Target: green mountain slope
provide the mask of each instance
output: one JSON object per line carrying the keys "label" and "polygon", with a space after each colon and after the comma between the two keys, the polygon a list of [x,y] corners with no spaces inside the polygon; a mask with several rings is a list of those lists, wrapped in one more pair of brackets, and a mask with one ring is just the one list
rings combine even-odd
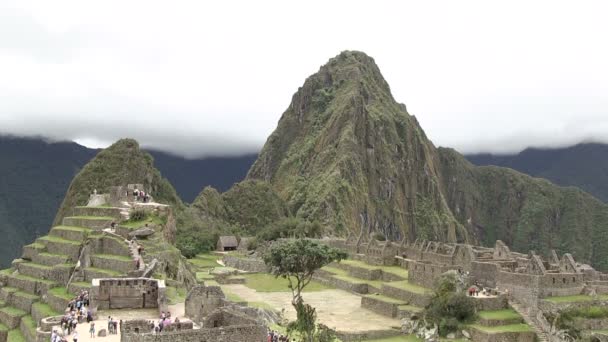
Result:
{"label": "green mountain slope", "polygon": [[435,148],[425,135],[415,118],[407,113],[405,106],[396,102],[373,59],[360,52],[345,52],[331,60],[314,75],[309,77],[293,97],[291,104],[280,119],[277,129],[268,139],[257,160],[249,171],[248,178],[268,181],[285,201],[296,216],[310,220],[317,220],[338,232],[349,230],[370,232],[379,231],[396,240],[404,236],[453,241],[468,240],[468,233],[454,219],[441,193],[440,164]]}
{"label": "green mountain slope", "polygon": [[72,181],[56,216],[53,225],[58,225],[71,208],[78,205],[85,205],[89,196],[95,189],[100,193],[108,193],[111,186],[131,184],[143,184],[157,201],[180,207],[182,204],[174,189],[166,179],[162,178],[160,173],[153,165],[153,159],[150,154],[140,149],[138,143],[131,139],[122,139],[97,154],[75,177]]}
{"label": "green mountain slope", "polygon": [[378,231],[395,240],[402,237],[492,243],[499,237],[520,251],[535,250],[544,254],[553,248],[561,252],[571,251],[580,260],[593,263],[597,267],[608,270],[608,208],[598,200],[578,189],[558,187],[545,180],[536,179],[509,169],[494,167],[475,167],[453,150],[437,149],[427,138],[414,116],[409,115],[405,106],[396,102],[373,59],[360,52],[343,52],[320,68],[319,72],[309,77],[297,92],[248,174],[248,178],[266,181],[287,204],[292,215],[309,220],[319,220],[329,230],[339,234]]}

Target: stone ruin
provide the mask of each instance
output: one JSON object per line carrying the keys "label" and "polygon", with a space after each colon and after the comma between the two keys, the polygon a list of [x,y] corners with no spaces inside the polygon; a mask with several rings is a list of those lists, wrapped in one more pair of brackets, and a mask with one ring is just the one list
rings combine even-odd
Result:
{"label": "stone ruin", "polygon": [[172,325],[170,329],[159,334],[154,332],[149,322],[145,320],[132,320],[124,321],[121,327],[121,342],[207,342],[215,341],[222,342],[242,341],[261,342],[266,341],[266,326],[253,314],[244,309],[242,310],[237,306],[227,300],[223,292],[219,286],[207,286],[199,285],[194,287],[189,291],[185,304],[185,314],[192,320],[178,326]]}
{"label": "stone ruin", "polygon": [[90,290],[91,309],[95,312],[98,310],[119,309],[133,309],[158,308],[159,312],[163,312],[168,311],[165,282],[162,280],[147,278],[97,278],[92,280],[92,286]]}

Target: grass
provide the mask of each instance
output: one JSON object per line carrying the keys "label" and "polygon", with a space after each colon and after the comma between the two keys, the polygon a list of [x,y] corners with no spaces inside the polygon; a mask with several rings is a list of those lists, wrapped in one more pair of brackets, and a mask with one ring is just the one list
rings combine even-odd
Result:
{"label": "grass", "polygon": [[405,303],[405,301],[400,300],[390,297],[382,295],[368,294],[370,295],[365,295],[364,297],[375,299],[380,301],[393,304],[397,304],[401,305]]}
{"label": "grass", "polygon": [[119,276],[123,273],[116,271],[107,269],[103,269],[99,268],[90,267],[85,269],[93,272],[102,273],[103,273],[112,277],[115,276]]}
{"label": "grass", "polygon": [[26,326],[28,330],[32,331],[34,336],[37,334],[35,332],[37,327],[37,322],[35,321],[34,320],[31,315],[27,315],[27,316],[22,317],[22,321]]}
{"label": "grass", "polygon": [[73,282],[70,284],[77,286],[77,287],[81,287],[90,288],[92,286],[90,282]]}
{"label": "grass", "polygon": [[7,328],[4,324],[0,323],[0,331],[8,331],[8,326]]}
{"label": "grass", "polygon": [[478,314],[480,318],[488,320],[512,320],[521,319],[521,316],[515,311],[511,309],[503,309],[505,310],[487,311],[479,311]]}
{"label": "grass", "polygon": [[32,299],[39,299],[40,297],[36,295],[29,293],[21,291],[17,291],[13,293],[13,295],[25,298]]}
{"label": "grass", "polygon": [[400,289],[403,289],[410,292],[420,294],[426,294],[431,295],[433,290],[426,288],[413,284],[409,283],[406,279],[405,281],[401,281],[395,282],[384,283],[385,286],[389,286]]}
{"label": "grass", "polygon": [[596,297],[589,296],[587,295],[575,295],[571,296],[562,296],[550,297],[543,299],[545,300],[554,303],[563,303],[580,302],[584,302],[598,300],[608,300],[608,295],[600,295]]}
{"label": "grass", "polygon": [[521,323],[519,324],[503,325],[499,326],[489,327],[483,326],[476,324],[470,325],[471,328],[474,328],[484,332],[492,334],[493,333],[517,332],[529,332],[533,330],[526,324]]}
{"label": "grass", "polygon": [[357,284],[367,284],[372,286],[378,289],[380,289],[383,283],[382,281],[378,281],[368,280],[357,278],[350,276],[347,271],[340,269],[332,267],[327,266],[322,269],[331,273],[335,275],[333,277],[350,283]]}
{"label": "grass", "polygon": [[172,305],[185,302],[185,299],[187,295],[187,292],[185,288],[181,288],[171,287],[171,286],[166,288],[166,294],[169,304]]}
{"label": "grass", "polygon": [[75,245],[80,245],[81,243],[82,242],[78,242],[61,238],[54,236],[47,235],[38,239],[41,240],[51,242],[61,243]]}
{"label": "grass", "polygon": [[34,243],[24,246],[25,247],[29,247],[37,249],[44,249],[45,247],[45,245],[38,242],[34,242]]}
{"label": "grass", "polygon": [[42,252],[37,255],[41,256],[56,257],[68,258],[69,256],[64,254],[52,253],[46,252]]}
{"label": "grass", "polygon": [[362,268],[370,270],[380,269],[384,272],[393,274],[402,277],[407,280],[408,276],[408,271],[398,266],[376,266],[370,265],[364,262],[356,260],[347,259],[339,262],[342,264]]}
{"label": "grass", "polygon": [[36,278],[30,276],[19,274],[15,275],[11,275],[13,278],[27,281],[31,281],[41,283],[47,284],[48,285],[55,284],[55,282],[51,280]]}
{"label": "grass", "polygon": [[234,302],[246,302],[246,300],[245,300],[239,296],[229,291],[225,291],[224,289],[224,293],[225,295],[227,300]]}
{"label": "grass", "polygon": [[0,274],[7,275],[11,275],[14,271],[14,269],[12,268],[6,268],[8,269],[3,269],[1,272],[0,270]]}
{"label": "grass", "polygon": [[200,268],[211,268],[221,266],[221,265],[217,263],[219,256],[210,254],[200,254],[195,257],[191,259],[187,260],[192,264]]}
{"label": "grass", "polygon": [[27,312],[24,311],[20,309],[13,307],[3,307],[5,308],[0,308],[0,311],[10,316],[15,317],[21,317],[27,315]]}
{"label": "grass", "polygon": [[57,312],[51,308],[48,304],[40,302],[39,302],[32,304],[32,311],[35,310],[45,317],[48,317],[60,315],[61,314]]}
{"label": "grass", "polygon": [[106,216],[70,216],[64,218],[75,219],[94,220],[115,220],[115,218]]}
{"label": "grass", "polygon": [[[288,280],[280,277],[276,279],[273,275],[262,273],[257,273],[255,274],[248,274],[242,275],[246,280],[245,284],[246,286],[259,292],[289,292],[288,284],[289,284]],[[330,288],[316,281],[312,281],[305,287],[304,292],[315,292],[329,289]]]}
{"label": "grass", "polygon": [[48,293],[53,295],[53,296],[65,299],[69,301],[73,299],[74,299],[74,295],[68,292],[68,290],[64,287],[56,287],[49,290]]}
{"label": "grass", "polygon": [[201,282],[207,280],[213,280],[214,278],[214,276],[213,275],[206,272],[196,272],[196,277],[197,281]]}
{"label": "grass", "polygon": [[63,226],[57,226],[52,228],[52,230],[62,230],[66,231],[83,232],[89,232],[93,231],[89,228],[83,227],[69,226],[65,226],[61,225]]}
{"label": "grass", "polygon": [[40,269],[49,270],[53,267],[49,266],[48,266],[31,262],[23,262],[23,265],[28,265],[28,266]]}
{"label": "grass", "polygon": [[161,226],[165,224],[165,222],[163,219],[156,215],[148,215],[146,219],[137,221],[126,221],[120,224],[121,227],[123,227],[131,229],[135,229],[140,228],[145,226],[145,224],[154,225],[159,225]]}
{"label": "grass", "polygon": [[4,287],[0,289],[0,291],[8,293],[12,293],[20,291],[19,290],[19,289],[12,287]]}
{"label": "grass", "polygon": [[25,338],[22,334],[19,328],[15,328],[15,329],[9,331],[8,333],[8,337],[7,341],[14,342],[26,342]]}
{"label": "grass", "polygon": [[132,262],[134,260],[130,258],[130,257],[118,255],[108,254],[93,254],[94,257],[99,257],[99,258],[115,260],[120,261]]}

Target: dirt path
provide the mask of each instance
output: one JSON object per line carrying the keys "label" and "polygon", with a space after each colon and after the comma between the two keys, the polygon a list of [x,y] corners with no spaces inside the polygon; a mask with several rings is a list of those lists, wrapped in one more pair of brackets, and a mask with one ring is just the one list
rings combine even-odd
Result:
{"label": "dirt path", "polygon": [[[383,330],[401,326],[399,320],[388,318],[360,307],[361,297],[352,294],[342,290],[333,289],[314,292],[309,292],[304,294],[304,299],[306,303],[316,308],[319,320],[324,324],[338,331],[360,332],[374,330]],[[242,298],[246,298],[250,302],[256,302],[265,303],[278,310],[285,309],[285,317],[291,320],[296,318],[295,310],[291,305],[291,292],[258,292],[243,285],[223,285],[222,288]]]}

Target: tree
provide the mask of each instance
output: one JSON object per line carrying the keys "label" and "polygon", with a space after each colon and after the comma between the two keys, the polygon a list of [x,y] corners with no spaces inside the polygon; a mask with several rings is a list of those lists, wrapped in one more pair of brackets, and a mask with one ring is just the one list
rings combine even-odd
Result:
{"label": "tree", "polygon": [[328,334],[326,329],[320,325],[315,325],[316,315],[315,309],[303,302],[302,295],[302,291],[312,280],[315,271],[333,262],[342,260],[348,257],[346,253],[338,249],[310,240],[301,239],[291,241],[275,243],[264,256],[264,262],[269,266],[272,273],[277,277],[282,277],[288,280],[288,286],[292,293],[292,304],[296,310],[297,316],[297,321],[289,326],[302,334],[306,341],[314,341],[315,336]]}

